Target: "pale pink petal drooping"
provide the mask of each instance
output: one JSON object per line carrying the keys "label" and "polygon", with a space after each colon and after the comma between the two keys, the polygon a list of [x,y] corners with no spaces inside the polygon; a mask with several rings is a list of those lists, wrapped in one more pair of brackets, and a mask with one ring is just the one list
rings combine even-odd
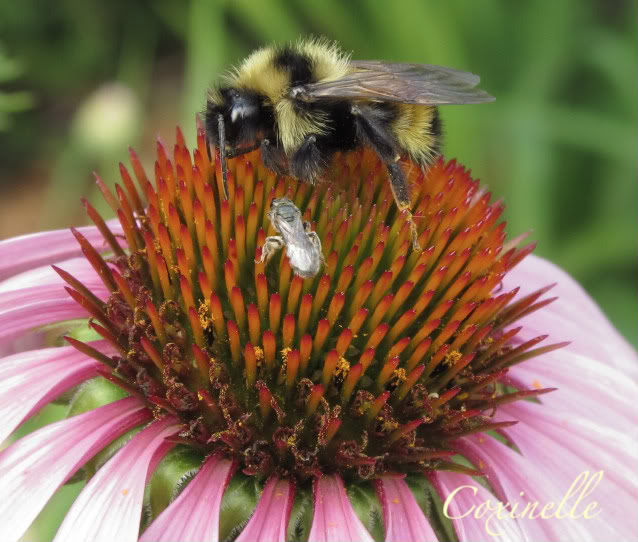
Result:
{"label": "pale pink petal drooping", "polygon": [[18,441],[0,453],[0,524],[2,528],[0,539],[4,542],[13,542],[19,539],[57,489],[67,480],[91,457],[118,436],[148,420],[151,414],[136,398],[127,398],[44,427]]}
{"label": "pale pink petal drooping", "polygon": [[382,478],[375,483],[377,495],[382,506],[386,542],[438,542],[438,539],[427,519],[420,508],[405,480],[394,478]]}
{"label": "pale pink petal drooping", "polygon": [[342,479],[337,475],[323,475],[315,480],[314,491],[314,514],[308,542],[373,542],[373,539],[355,513],[349,500]]}
{"label": "pale pink petal drooping", "polygon": [[203,464],[198,472],[179,495],[153,522],[146,530],[140,538],[140,542],[217,542],[219,538],[219,519],[221,502],[225,488],[234,470],[233,462],[218,456],[211,456]]}
{"label": "pale pink petal drooping", "polygon": [[503,513],[497,516],[497,507],[498,499],[479,483],[468,476],[451,472],[436,471],[429,477],[443,502],[443,513],[451,520],[460,542],[473,542],[497,540],[504,542],[530,542],[535,539],[527,538],[520,529],[515,519],[511,518]]}
{"label": "pale pink petal drooping", "polygon": [[[46,404],[68,389],[87,379],[97,375],[96,368],[101,364],[71,347],[64,347],[27,351],[0,359],[0,442],[2,442],[25,420]],[[103,340],[90,345],[106,353],[112,350]]]}
{"label": "pale pink petal drooping", "polygon": [[[55,263],[71,257],[81,255],[82,251],[75,237],[69,229],[57,230],[33,233],[0,241],[0,280],[25,270],[47,264]],[[99,249],[105,246],[104,239],[96,226],[89,226],[76,228],[92,245]],[[117,220],[111,220],[106,223],[114,234],[122,234],[122,229]]]}
{"label": "pale pink petal drooping", "polygon": [[287,529],[295,493],[295,484],[288,480],[274,476],[268,480],[260,497],[257,507],[248,523],[237,538],[235,542],[285,542],[287,534]]}
{"label": "pale pink petal drooping", "polygon": [[56,535],[55,542],[74,542],[80,540],[96,542],[137,542],[145,486],[150,464],[159,448],[165,453],[171,448],[164,446],[166,438],[176,434],[180,428],[175,418],[169,416],[155,421],[135,436],[104,465],[94,475],[72,505]]}

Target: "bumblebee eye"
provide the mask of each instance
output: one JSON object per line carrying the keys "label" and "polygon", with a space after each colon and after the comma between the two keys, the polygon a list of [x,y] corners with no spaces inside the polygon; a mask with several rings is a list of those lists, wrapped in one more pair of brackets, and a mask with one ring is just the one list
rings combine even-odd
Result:
{"label": "bumblebee eye", "polygon": [[257,107],[254,105],[240,101],[240,102],[234,104],[231,108],[230,117],[231,115],[231,121],[234,122],[239,118],[244,119],[247,117],[254,115],[257,111]]}
{"label": "bumblebee eye", "polygon": [[258,113],[258,105],[255,99],[254,99],[249,95],[243,95],[235,90],[231,90],[230,94],[232,102],[230,109],[230,116],[232,123],[236,122],[238,118],[245,119]]}

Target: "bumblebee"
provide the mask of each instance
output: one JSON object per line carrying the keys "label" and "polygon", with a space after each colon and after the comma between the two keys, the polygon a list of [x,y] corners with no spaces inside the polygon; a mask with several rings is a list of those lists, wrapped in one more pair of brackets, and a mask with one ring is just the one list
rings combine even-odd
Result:
{"label": "bumblebee", "polygon": [[[210,143],[220,151],[224,188],[227,197],[226,159],[260,148],[264,164],[279,174],[287,174],[306,182],[315,183],[329,167],[332,155],[338,151],[351,151],[366,145],[374,150],[387,167],[394,197],[399,210],[409,210],[411,204],[407,182],[398,160],[405,156],[425,169],[440,155],[441,125],[437,106],[445,104],[468,104],[494,101],[493,97],[477,88],[480,78],[474,74],[440,66],[372,61],[354,61],[334,43],[313,39],[280,46],[264,47],[254,52],[209,92],[205,114],[206,130]],[[416,230],[410,217],[416,249]]]}

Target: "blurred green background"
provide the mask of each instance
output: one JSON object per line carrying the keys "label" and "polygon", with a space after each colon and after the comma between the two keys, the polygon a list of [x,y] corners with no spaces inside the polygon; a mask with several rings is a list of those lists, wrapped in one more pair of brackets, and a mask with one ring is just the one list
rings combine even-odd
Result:
{"label": "blurred green background", "polygon": [[[170,1],[25,0],[0,2],[0,239],[37,230],[86,223],[78,197],[87,195],[97,204],[91,173],[96,169],[107,182],[117,180],[117,162],[127,162],[127,145],[133,145],[150,168],[158,134],[172,145],[175,125],[180,122],[191,145],[194,141],[194,114],[203,109],[206,89],[219,73],[260,45],[314,33],[336,39],[357,58],[442,64],[481,74],[484,88],[497,97],[495,104],[443,108],[446,156],[460,159],[507,204],[506,217],[510,236],[529,231],[539,244],[536,252],[562,265],[587,288],[626,337],[636,345],[637,247],[636,118],[637,114],[636,5],[635,0],[574,0],[515,2],[508,0],[402,0],[397,2],[320,0],[214,0]],[[58,492],[25,537],[26,541],[51,539],[66,507],[82,487],[75,483]],[[50,407],[20,430],[26,432],[63,414]]]}
{"label": "blurred green background", "polygon": [[497,97],[495,104],[443,108],[446,156],[459,158],[499,196],[506,198],[509,235],[529,231],[539,243],[537,252],[565,267],[589,290],[626,336],[636,344],[636,234],[637,230],[636,135],[636,2],[632,0],[576,0],[513,2],[507,0],[453,1],[402,0],[398,2],[321,0],[265,1],[244,0],[136,1],[57,0],[53,2],[0,2],[0,238],[85,221],[78,200],[81,194],[95,198],[91,172],[96,169],[106,181],[116,181],[118,161],[127,162],[127,145],[133,145],[151,166],[157,134],[172,145],[175,125],[180,122],[192,144],[195,112],[203,109],[206,89],[219,73],[262,44],[314,34],[336,39],[357,58],[434,63],[470,70],[482,76],[483,87]]}

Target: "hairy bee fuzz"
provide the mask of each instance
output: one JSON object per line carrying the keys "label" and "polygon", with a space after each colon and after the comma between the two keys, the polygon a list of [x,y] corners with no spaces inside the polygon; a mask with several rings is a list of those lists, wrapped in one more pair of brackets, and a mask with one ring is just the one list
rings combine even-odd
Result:
{"label": "hairy bee fuzz", "polygon": [[264,47],[254,52],[227,74],[219,84],[210,90],[205,114],[208,139],[224,156],[235,156],[259,147],[265,165],[280,174],[289,174],[302,181],[314,182],[322,178],[336,152],[350,151],[365,146],[372,148],[386,164],[396,201],[401,210],[411,205],[407,183],[398,161],[405,156],[426,169],[440,154],[441,124],[437,108],[438,104],[461,104],[493,101],[492,97],[476,87],[480,79],[472,74],[438,66],[361,61],[354,61],[335,44],[323,39],[311,39],[284,45]]}

